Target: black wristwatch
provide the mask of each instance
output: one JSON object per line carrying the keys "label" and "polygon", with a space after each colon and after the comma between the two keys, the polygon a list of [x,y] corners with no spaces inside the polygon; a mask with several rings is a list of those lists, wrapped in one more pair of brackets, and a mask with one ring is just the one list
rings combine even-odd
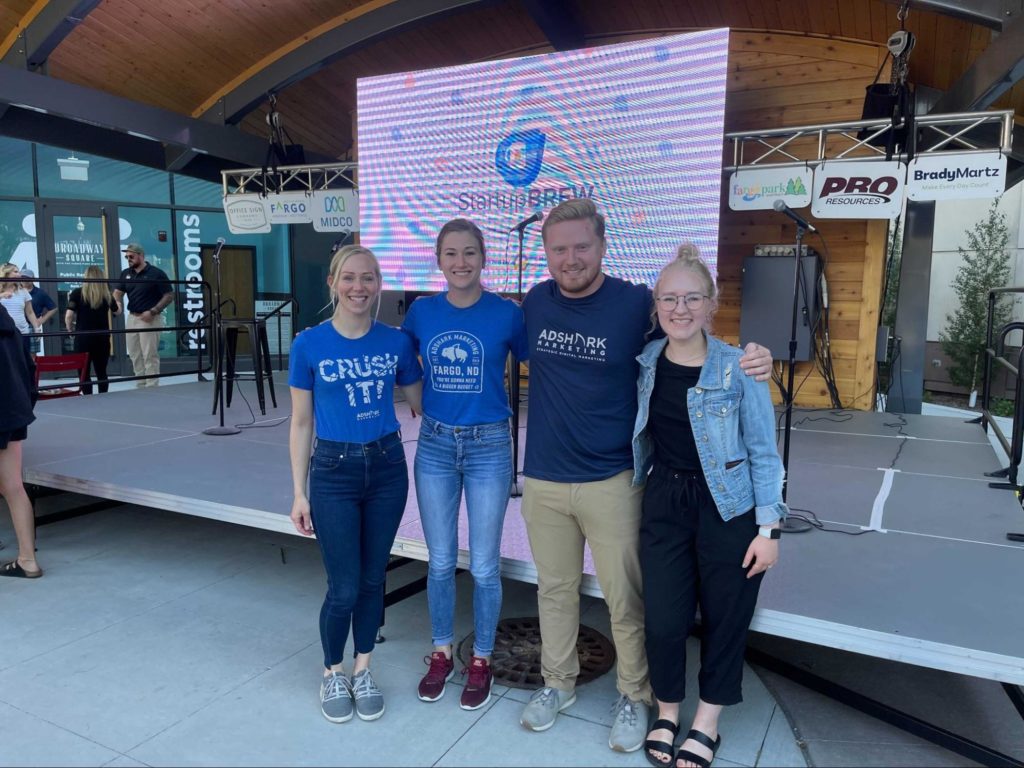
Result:
{"label": "black wristwatch", "polygon": [[768,539],[777,540],[781,538],[782,529],[778,527],[760,526],[758,530],[758,535]]}

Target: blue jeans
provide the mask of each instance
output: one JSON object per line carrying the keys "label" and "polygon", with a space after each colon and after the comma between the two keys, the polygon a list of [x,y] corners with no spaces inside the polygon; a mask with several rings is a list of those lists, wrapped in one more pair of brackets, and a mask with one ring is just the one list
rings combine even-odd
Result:
{"label": "blue jeans", "polygon": [[365,444],[317,440],[310,466],[309,495],[312,519],[327,575],[328,589],[320,614],[320,629],[325,668],[341,663],[351,625],[355,654],[372,652],[382,619],[386,567],[408,496],[408,472],[403,446],[397,432]]}
{"label": "blue jeans", "polygon": [[414,465],[417,498],[429,556],[428,579],[428,598],[434,646],[452,645],[454,637],[455,576],[458,553],[458,518],[463,487],[465,491],[469,528],[470,570],[474,580],[474,655],[491,656],[501,606],[502,590],[499,568],[501,534],[512,483],[511,433],[508,421],[474,426],[449,426],[424,415]]}

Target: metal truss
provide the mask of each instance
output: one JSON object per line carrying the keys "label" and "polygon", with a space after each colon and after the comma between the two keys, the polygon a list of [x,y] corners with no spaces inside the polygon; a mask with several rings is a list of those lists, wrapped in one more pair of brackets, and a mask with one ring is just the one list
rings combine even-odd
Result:
{"label": "metal truss", "polygon": [[[723,168],[724,172],[765,167],[801,166],[825,162],[886,160],[886,150],[869,142],[885,143],[894,126],[889,118],[765,130],[726,133],[725,140],[732,142],[733,164]],[[915,140],[914,155],[992,153],[1012,154],[1014,110],[977,112],[925,115],[914,118]],[[909,156],[905,148],[900,147],[890,159],[907,160]],[[906,127],[897,123],[895,130]]]}
{"label": "metal truss", "polygon": [[221,172],[222,178],[223,194],[265,194],[284,192],[309,192],[336,189],[348,189],[357,188],[355,177],[357,166],[355,162],[310,165],[282,166],[275,168],[250,168],[225,170]]}

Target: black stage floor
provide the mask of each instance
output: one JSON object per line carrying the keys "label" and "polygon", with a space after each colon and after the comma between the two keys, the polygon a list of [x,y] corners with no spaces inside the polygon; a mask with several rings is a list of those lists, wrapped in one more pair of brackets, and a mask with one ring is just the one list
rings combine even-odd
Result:
{"label": "black stage floor", "polygon": [[[826,528],[854,535],[816,530],[785,537],[780,562],[764,582],[753,630],[884,658],[1020,685],[1024,683],[1024,603],[1019,582],[1024,571],[1024,545],[1006,541],[1005,532],[1024,528],[1024,513],[1011,492],[989,489],[983,473],[999,467],[999,460],[980,426],[945,417],[852,412],[816,411],[795,414],[791,453],[789,502],[794,509],[812,511]],[[195,383],[41,402],[25,448],[25,481],[38,485],[277,531],[294,532],[288,517],[291,500],[286,421],[278,426],[247,429],[232,437],[204,436],[201,430],[211,425],[212,383]],[[504,575],[535,582],[535,574],[517,500],[511,500],[502,547]],[[427,559],[413,493],[394,548],[395,554]],[[404,404],[399,406],[410,469],[418,429]],[[248,422],[251,416],[237,395],[226,422]],[[272,422],[288,414],[287,394],[260,422]],[[586,577],[584,591],[599,596],[596,578]]]}

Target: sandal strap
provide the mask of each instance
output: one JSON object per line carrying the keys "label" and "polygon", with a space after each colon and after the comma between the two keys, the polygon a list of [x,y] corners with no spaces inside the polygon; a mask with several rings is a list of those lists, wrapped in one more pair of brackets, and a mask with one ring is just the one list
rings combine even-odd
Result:
{"label": "sandal strap", "polygon": [[712,751],[713,756],[721,745],[721,734],[714,740],[704,733],[696,729],[692,729],[687,733],[687,738],[696,741]]}
{"label": "sandal strap", "polygon": [[702,768],[710,768],[711,762],[705,758],[687,750],[679,749],[676,755],[676,763],[681,760],[694,763]]}
{"label": "sandal strap", "polygon": [[650,727],[649,732],[662,729],[671,731],[675,737],[678,733],[680,728],[679,724],[665,719],[658,719]]}

